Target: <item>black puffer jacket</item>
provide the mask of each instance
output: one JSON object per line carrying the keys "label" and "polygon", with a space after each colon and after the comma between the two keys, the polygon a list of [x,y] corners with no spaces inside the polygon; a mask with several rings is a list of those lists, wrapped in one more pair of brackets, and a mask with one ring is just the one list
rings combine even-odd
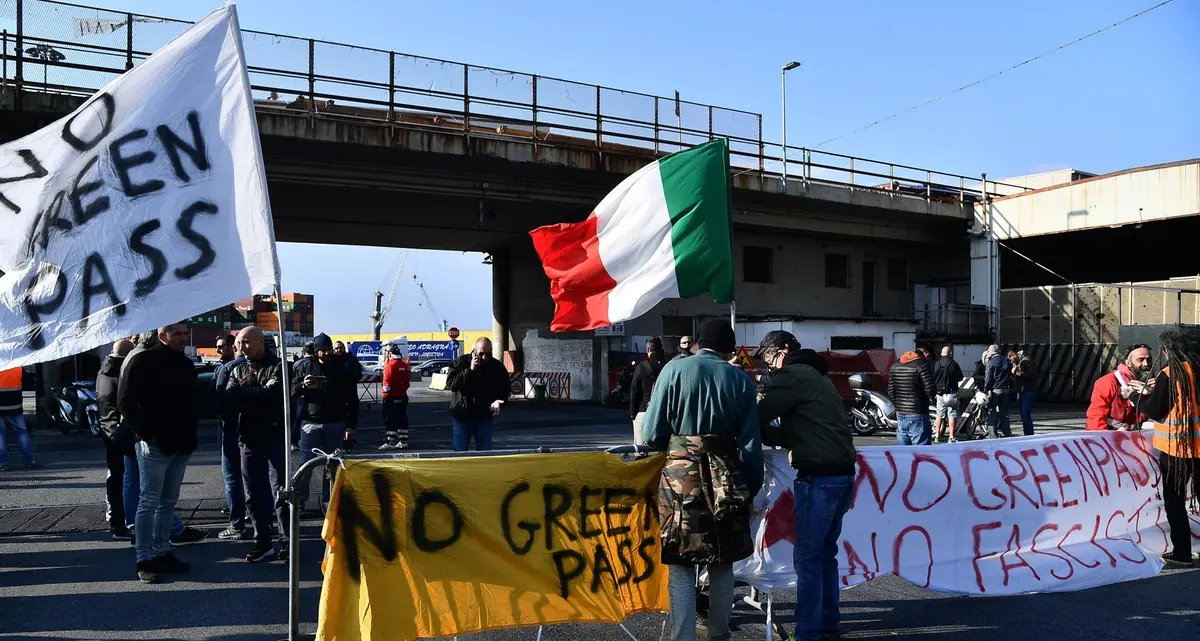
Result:
{"label": "black puffer jacket", "polygon": [[636,418],[637,413],[642,413],[647,410],[651,397],[654,384],[663,367],[663,363],[653,363],[648,360],[644,360],[635,368],[631,383],[630,396],[630,410],[631,418]]}
{"label": "black puffer jacket", "polygon": [[888,395],[894,404],[898,414],[927,414],[935,396],[934,380],[928,363],[913,352],[908,352],[891,368],[888,383]]}
{"label": "black puffer jacket", "polygon": [[102,363],[95,385],[99,414],[99,421],[104,437],[131,453],[134,440],[131,432],[122,422],[118,404],[118,389],[121,366],[126,358],[109,355]]}

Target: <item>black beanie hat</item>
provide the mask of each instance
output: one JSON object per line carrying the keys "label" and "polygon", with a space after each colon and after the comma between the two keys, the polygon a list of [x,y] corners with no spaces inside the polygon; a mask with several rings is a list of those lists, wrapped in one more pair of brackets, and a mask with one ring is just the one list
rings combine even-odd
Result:
{"label": "black beanie hat", "polygon": [[322,350],[331,351],[333,347],[333,344],[328,334],[321,333],[314,337],[313,343],[314,351],[320,351]]}
{"label": "black beanie hat", "polygon": [[727,320],[721,319],[713,319],[705,322],[698,335],[699,348],[712,350],[719,353],[728,354],[734,352],[736,348],[736,336],[733,328]]}

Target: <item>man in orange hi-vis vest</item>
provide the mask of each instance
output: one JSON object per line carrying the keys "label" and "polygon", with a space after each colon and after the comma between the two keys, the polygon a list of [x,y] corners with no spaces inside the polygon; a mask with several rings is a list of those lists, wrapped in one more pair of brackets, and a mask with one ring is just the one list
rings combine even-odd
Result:
{"label": "man in orange hi-vis vest", "polygon": [[1200,478],[1197,474],[1197,460],[1200,456],[1200,381],[1195,377],[1200,371],[1200,347],[1194,339],[1180,332],[1171,331],[1160,335],[1165,366],[1154,380],[1151,395],[1142,401],[1140,408],[1148,418],[1155,421],[1153,445],[1160,453],[1160,466],[1163,474],[1162,493],[1173,549],[1163,556],[1163,561],[1174,566],[1189,567],[1193,565],[1190,527],[1186,497],[1190,484],[1193,492],[1193,509],[1200,493]]}
{"label": "man in orange hi-vis vest", "polygon": [[20,450],[26,470],[35,466],[33,455],[32,444],[24,418],[22,391],[22,369],[18,367],[0,371],[0,472],[8,469],[8,458],[6,438],[7,431],[11,429],[17,436]]}

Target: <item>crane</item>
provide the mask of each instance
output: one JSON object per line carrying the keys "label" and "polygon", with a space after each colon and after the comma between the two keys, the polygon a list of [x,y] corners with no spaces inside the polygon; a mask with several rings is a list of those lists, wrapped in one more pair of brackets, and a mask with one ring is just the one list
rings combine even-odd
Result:
{"label": "crane", "polygon": [[380,289],[375,291],[375,307],[371,315],[373,334],[373,340],[380,341],[383,324],[386,317],[392,308],[403,274],[408,252],[405,248],[395,259],[389,272],[391,284],[387,286],[386,305],[384,301],[385,295],[382,290],[388,279],[382,280]]}
{"label": "crane", "polygon": [[[430,298],[422,282],[416,282],[423,298],[425,305],[434,318],[435,324],[440,331],[447,331],[449,327],[447,320],[441,318],[437,311],[434,307]],[[413,276],[414,281],[418,280],[415,273]]]}

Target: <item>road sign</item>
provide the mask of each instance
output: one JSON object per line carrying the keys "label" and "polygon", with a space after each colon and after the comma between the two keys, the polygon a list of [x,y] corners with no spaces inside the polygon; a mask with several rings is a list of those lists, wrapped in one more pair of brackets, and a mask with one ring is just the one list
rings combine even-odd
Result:
{"label": "road sign", "polygon": [[449,338],[453,340],[457,339],[460,335],[460,330],[456,327],[451,327],[448,331]]}
{"label": "road sign", "polygon": [[593,331],[595,336],[625,336],[625,329],[624,322],[619,322],[606,326],[597,328]]}
{"label": "road sign", "polygon": [[745,347],[739,347],[736,353],[735,361],[737,365],[743,369],[754,369],[754,365],[753,361]]}

